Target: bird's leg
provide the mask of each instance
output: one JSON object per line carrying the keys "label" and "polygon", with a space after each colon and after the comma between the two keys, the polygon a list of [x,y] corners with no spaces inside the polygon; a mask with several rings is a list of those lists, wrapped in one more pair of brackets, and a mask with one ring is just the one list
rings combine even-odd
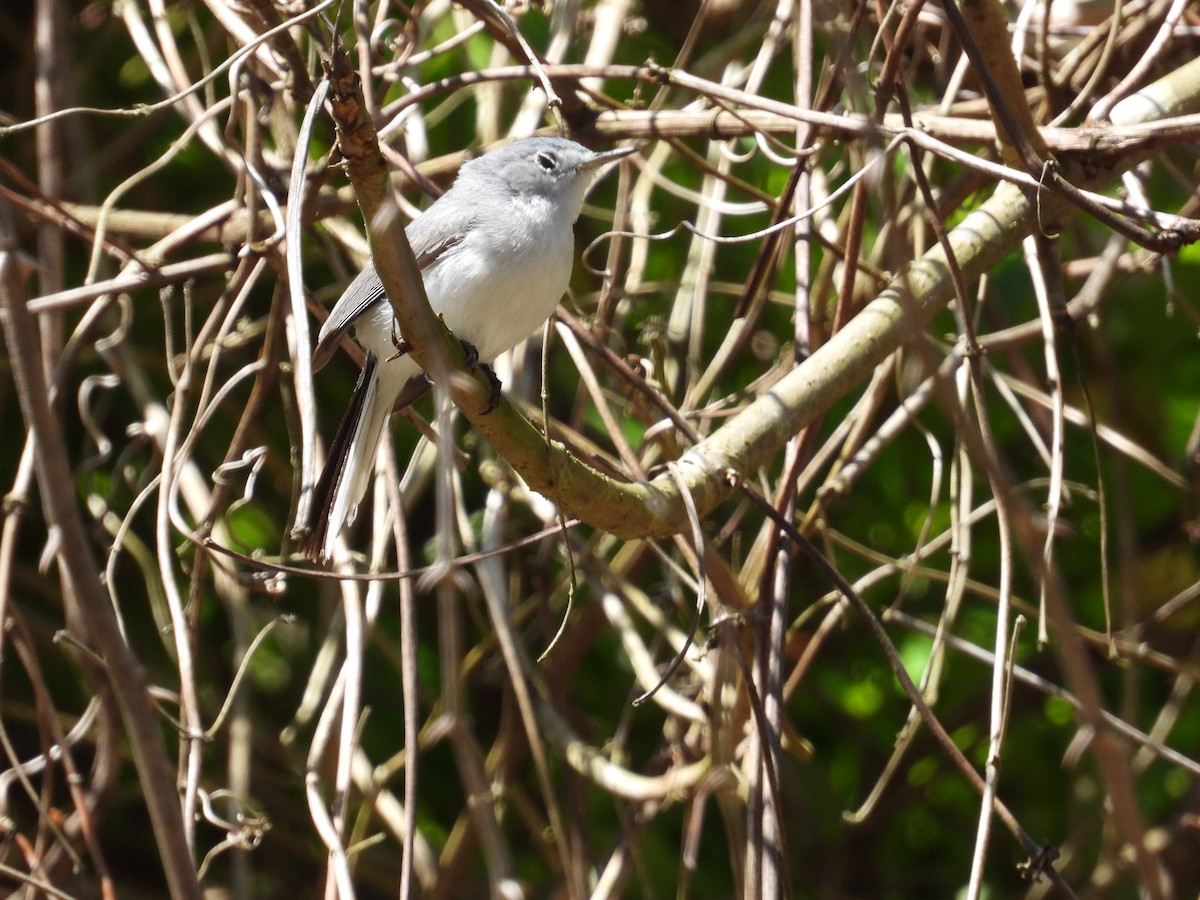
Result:
{"label": "bird's leg", "polygon": [[488,406],[484,412],[485,415],[493,411],[500,402],[501,396],[502,383],[490,365],[480,362],[477,348],[468,341],[460,339],[460,343],[465,353],[468,366],[472,369],[482,369],[483,373],[488,380],[491,390]]}
{"label": "bird's leg", "polygon": [[411,350],[411,345],[400,335],[397,322],[393,319],[391,340],[397,352],[385,361],[390,362],[400,358],[408,354]]}
{"label": "bird's leg", "polygon": [[473,370],[477,368],[479,364],[479,354],[477,348],[470,342],[464,339],[459,339],[459,342],[464,352],[466,358],[466,362],[469,368]]}

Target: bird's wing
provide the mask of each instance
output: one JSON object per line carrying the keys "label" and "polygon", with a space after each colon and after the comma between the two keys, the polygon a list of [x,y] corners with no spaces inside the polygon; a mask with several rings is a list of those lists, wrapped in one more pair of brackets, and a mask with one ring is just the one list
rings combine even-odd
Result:
{"label": "bird's wing", "polygon": [[[320,331],[313,355],[313,371],[319,370],[331,359],[343,336],[357,318],[374,303],[385,298],[383,286],[373,265],[369,264],[350,283],[333,308]],[[452,249],[462,242],[474,221],[474,212],[468,208],[448,221],[444,214],[430,217],[429,213],[438,207],[436,202],[427,212],[411,222],[406,231],[420,270],[425,271]]]}
{"label": "bird's wing", "polygon": [[383,288],[373,265],[368,264],[350,283],[333,308],[320,330],[312,361],[314,371],[321,369],[332,357],[347,329],[372,303],[384,297]]}

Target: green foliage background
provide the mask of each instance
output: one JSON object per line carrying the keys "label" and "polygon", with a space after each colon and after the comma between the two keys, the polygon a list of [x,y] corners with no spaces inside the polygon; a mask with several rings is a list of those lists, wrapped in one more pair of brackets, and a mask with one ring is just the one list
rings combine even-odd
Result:
{"label": "green foliage background", "polygon": [[[197,863],[232,833],[255,845],[214,855],[202,882],[217,897],[330,896],[331,858],[313,822],[305,779],[333,806],[339,754],[356,750],[382,793],[402,800],[405,762],[419,760],[415,822],[434,874],[417,896],[495,897],[498,858],[479,848],[478,806],[486,806],[510,876],[528,896],[759,897],[742,867],[764,849],[748,836],[747,799],[764,790],[745,758],[759,726],[745,678],[762,648],[756,541],[771,530],[761,513],[734,496],[704,520],[705,537],[747,594],[734,631],[742,665],[725,685],[739,707],[731,754],[706,781],[637,801],[588,778],[543,731],[553,794],[539,780],[475,568],[457,567],[450,594],[420,582],[415,599],[418,682],[403,683],[398,586],[385,582],[361,666],[362,712],[349,745],[317,737],[333,678],[345,655],[343,603],[363,603],[332,580],[270,570],[289,555],[298,484],[297,403],[282,322],[287,307],[282,245],[228,227],[177,247],[159,265],[229,250],[228,269],[162,289],[130,289],[100,320],[62,374],[57,412],[71,452],[72,486],[130,645],[155,688],[169,758],[188,768],[179,730],[179,660],[158,557],[186,600],[203,729],[212,725],[246,664],[230,717],[203,746],[199,783],[222,816],[262,816],[265,831],[199,821],[193,845]],[[1064,399],[1128,441],[1094,446],[1088,428],[1067,424],[1062,466],[1067,482],[1054,557],[1107,710],[1190,759],[1200,746],[1195,603],[1166,604],[1200,581],[1196,544],[1199,252],[1194,244],[1165,259],[1129,244],[1095,311],[1057,338]],[[796,553],[787,569],[785,679],[810,645],[817,649],[784,707],[778,781],[784,894],[800,898],[966,896],[981,801],[925,728],[918,730],[870,814],[857,825],[846,820],[881,777],[911,707],[877,643],[816,568]],[[530,681],[581,741],[629,772],[654,777],[713,755],[711,730],[647,702],[603,595],[641,591],[670,629],[628,608],[661,673],[695,613],[694,561],[672,541],[622,543],[584,526],[511,549],[501,559],[514,636],[535,663]],[[906,574],[908,553],[952,526],[950,481],[962,434],[938,401],[920,410],[841,497],[818,501],[828,462],[797,497],[795,520],[851,583],[896,560],[902,564],[861,592],[878,615],[892,607],[929,624],[943,614],[952,555],[943,546]],[[0,480],[8,492],[0,558],[5,568],[0,705],[7,768],[47,750],[46,714],[69,730],[98,695],[65,628],[64,587],[36,490],[15,490],[27,427],[6,356],[0,359]],[[29,128],[0,136],[3,187],[18,248],[39,265],[25,284],[30,298],[84,284],[101,202],[125,179],[159,160],[186,127],[179,110],[162,105],[139,117],[78,113],[56,120],[53,159]],[[1065,701],[1016,685],[1003,744],[999,795],[1033,839],[1060,850],[1059,871],[1078,896],[1132,898],[1144,890],[1080,719]],[[648,385],[677,406],[727,335],[761,240],[718,246],[693,343],[671,325],[694,237],[683,229],[652,243],[635,285],[626,248],[613,275],[619,310],[607,327],[595,319],[602,279],[578,265],[566,305],[618,356],[640,359]],[[196,334],[223,302],[240,253],[265,260],[211,374],[218,386],[259,360],[263,367],[216,402],[186,455],[207,492],[229,484],[212,515],[222,544],[261,562],[229,558],[187,538],[201,516],[188,506],[170,528],[165,552],[154,522],[162,448],[145,429],[149,406],[172,409],[184,350],[208,365]],[[776,3],[711,4],[707,25],[689,4],[630,5],[610,65],[639,66],[651,59],[713,81],[756,60],[778,14],[787,33],[756,93],[795,103],[797,11]],[[164,97],[118,5],[43,1],[57,21],[56,107],[132,108]],[[90,817],[119,896],[160,896],[164,887],[142,785],[117,721],[87,727],[71,751],[96,804]],[[196,141],[118,200],[139,218],[111,222],[96,278],[115,276],[122,247],[141,252],[177,227],[226,201],[263,203],[245,173]],[[104,881],[82,839],[61,766],[21,787],[4,781],[3,885],[31,873],[72,896],[95,896]],[[1180,898],[1199,890],[1196,771],[1123,743],[1151,856]],[[445,185],[458,151],[494,142],[529,97],[528,79],[450,90],[422,108],[422,138],[399,144]],[[788,245],[751,343],[719,380],[712,408],[689,419],[708,435],[791,366],[797,266]],[[336,136],[322,116],[309,155],[324,208],[304,225],[304,277],[314,308],[328,308],[359,263],[336,220],[360,229],[343,172],[325,166]],[[487,444],[456,419],[458,538],[484,540],[488,499],[504,502],[500,535],[514,543],[552,524]],[[1000,388],[1000,376],[1045,391],[1045,347],[1037,338],[987,353],[987,406],[997,452],[1028,504],[1044,513],[1048,468]],[[856,310],[913,255],[921,207],[909,156],[899,152],[870,184]],[[814,12],[814,73],[841,109],[868,114],[881,60],[873,7],[852,33],[853,3]],[[250,142],[276,196],[286,202],[289,131],[303,108],[264,67],[251,64],[238,124],[215,118],[235,162]],[[393,824],[360,782],[345,795],[343,836],[358,897],[396,896],[403,850]],[[991,667],[950,650],[933,711],[967,759],[982,773],[987,756]],[[551,337],[547,407],[580,455],[622,466],[570,355]],[[1003,557],[992,512],[973,525],[968,584],[953,634],[990,650]],[[653,165],[675,189],[650,191],[655,233],[697,217],[694,195],[713,190],[697,162],[721,149],[699,129]],[[944,312],[891,361],[860,424],[870,435],[925,376],[921,347],[943,357],[959,335],[956,316]],[[382,109],[416,85],[514,63],[490,28],[402,70],[409,82],[372,80]],[[1015,251],[988,275],[970,313],[983,335],[1038,318],[1027,262]],[[849,200],[839,198],[819,220],[811,265],[815,346],[826,336],[837,303]],[[171,4],[163,19],[194,79],[238,48],[209,4]],[[8,63],[0,72],[7,125],[34,118],[33,10],[0,12]],[[903,63],[913,105],[939,103],[958,48],[943,20],[929,11]],[[525,39],[540,53],[565,33],[565,62],[581,62],[596,24],[596,5],[512,8]],[[1058,686],[1065,682],[1052,649],[1037,646],[1037,569],[1015,552],[1013,600],[1028,622],[1015,640],[1015,662]],[[397,28],[371,50],[377,65],[451,41],[479,18],[468,8],[423,7],[411,47]],[[438,561],[436,467],[415,464],[404,515],[414,566]],[[983,897],[1046,896],[1057,889],[1021,878],[1027,853],[997,823],[983,869]],[[623,435],[648,466],[670,457],[627,381],[594,363]],[[1194,145],[1152,156],[1145,180],[1157,209],[1194,212]],[[592,106],[678,113],[697,97],[638,79],[610,77]],[[1059,239],[1069,299],[1079,290],[1112,232],[1078,214]],[[748,136],[730,140],[731,174],[767,197],[780,196],[789,173]],[[952,227],[994,187],[945,159],[930,159],[927,175],[943,197],[968,196],[940,214]],[[837,187],[878,148],[844,134],[823,134],[809,165]],[[358,370],[347,354],[314,379],[320,434],[331,436]],[[610,229],[613,209],[645,164],[601,183],[576,231],[579,249]],[[800,452],[815,459],[867,390],[859,384],[803,435]],[[520,357],[505,389],[539,423],[537,347]],[[930,660],[930,639],[889,618],[887,631],[914,680]],[[78,302],[39,320],[51,362],[88,307]],[[714,689],[699,665],[685,665],[670,685],[710,713]],[[662,143],[578,116],[573,133],[586,140],[641,139],[646,161]],[[400,473],[425,441],[401,416],[392,434]],[[1120,44],[1101,85],[1112,86],[1146,47],[1133,38]],[[1181,32],[1154,67],[1159,76],[1195,55],[1195,39]],[[721,654],[711,608],[701,616],[696,659],[712,662]],[[770,222],[767,209],[721,221],[721,234],[751,234]],[[1109,654],[1101,562],[1106,525],[1115,650]],[[782,452],[760,473],[742,473],[773,496],[785,472]],[[462,753],[487,766],[491,796],[471,794]],[[314,77],[323,25],[294,31]],[[56,164],[63,170],[56,212],[34,183]],[[572,855],[564,860],[549,831],[548,806],[560,809]],[[416,692],[422,734],[405,734],[403,691]],[[254,465],[221,468],[232,445],[262,449]],[[1026,400],[1018,406],[1048,442],[1050,414]],[[974,507],[990,497],[986,468],[973,461]],[[458,713],[448,706],[447,666],[463,680]],[[230,92],[224,76],[199,93],[206,108]],[[367,526],[348,535],[351,549],[367,551]],[[610,895],[599,891],[607,866],[621,873]],[[48,269],[52,241],[61,241],[62,267]],[[748,204],[754,196],[733,183],[728,200]],[[242,777],[245,795],[220,795]],[[153,23],[153,6],[130,15]]]}

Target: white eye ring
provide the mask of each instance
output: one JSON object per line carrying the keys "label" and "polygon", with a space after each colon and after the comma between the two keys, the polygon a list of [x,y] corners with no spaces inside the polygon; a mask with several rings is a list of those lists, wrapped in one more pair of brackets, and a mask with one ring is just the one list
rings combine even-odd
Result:
{"label": "white eye ring", "polygon": [[551,171],[557,166],[557,160],[555,156],[550,153],[542,151],[537,153],[535,157],[538,164],[546,171]]}

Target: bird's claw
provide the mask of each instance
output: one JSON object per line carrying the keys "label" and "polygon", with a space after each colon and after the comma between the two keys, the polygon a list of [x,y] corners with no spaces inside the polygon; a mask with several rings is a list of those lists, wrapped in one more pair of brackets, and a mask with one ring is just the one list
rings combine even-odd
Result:
{"label": "bird's claw", "polygon": [[485,415],[493,411],[499,404],[502,392],[502,383],[490,365],[480,362],[477,348],[468,341],[459,339],[465,354],[468,366],[473,370],[480,369],[488,380],[491,390],[488,407],[484,410]]}
{"label": "bird's claw", "polygon": [[402,338],[398,330],[397,323],[393,322],[391,340],[397,352],[389,357],[385,362],[390,362],[400,358],[411,352],[411,344]]}
{"label": "bird's claw", "polygon": [[491,412],[499,405],[502,394],[502,383],[490,365],[486,364],[481,364],[482,371],[487,378],[489,382],[491,392],[489,398],[489,402],[487,407],[484,411],[485,415]]}
{"label": "bird's claw", "polygon": [[466,358],[466,362],[469,368],[473,370],[479,366],[479,353],[477,348],[470,342],[463,339],[458,339]]}

